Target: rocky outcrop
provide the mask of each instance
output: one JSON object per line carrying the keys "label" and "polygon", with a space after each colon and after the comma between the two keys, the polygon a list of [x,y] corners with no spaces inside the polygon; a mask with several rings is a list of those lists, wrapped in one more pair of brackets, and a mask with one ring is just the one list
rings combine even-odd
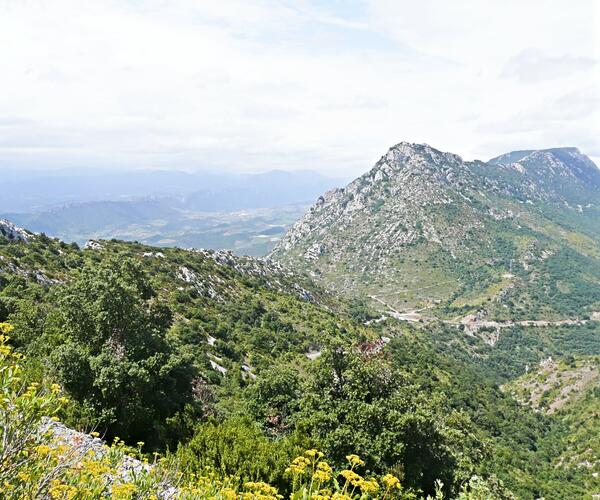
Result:
{"label": "rocky outcrop", "polygon": [[223,280],[217,276],[210,275],[205,277],[197,273],[193,270],[185,266],[180,266],[177,271],[177,277],[181,280],[195,288],[197,292],[213,299],[219,299],[219,294],[214,285],[217,284],[223,285]]}
{"label": "rocky outcrop", "polygon": [[[237,256],[230,251],[222,250],[191,249],[189,250],[213,261],[220,266],[229,267],[244,275],[263,280],[266,285],[277,291],[292,294],[306,301],[315,302],[315,297],[313,293],[298,283],[299,277],[280,263],[268,258],[256,258],[245,256]],[[217,298],[218,294],[212,290],[211,284],[221,281],[220,277],[212,276],[202,284],[192,270],[180,268],[177,273],[179,278],[197,287],[199,291],[207,291],[212,298]]]}
{"label": "rocky outcrop", "polygon": [[63,283],[58,279],[48,277],[44,271],[40,269],[24,269],[17,264],[8,260],[5,256],[0,255],[0,273],[6,272],[17,275],[36,282],[41,285],[46,286],[50,286]]}
{"label": "rocky outcrop", "polygon": [[[48,418],[43,418],[40,431],[43,435],[48,436],[52,445],[65,445],[72,450],[66,455],[71,462],[76,463],[86,457],[93,456],[98,460],[110,453],[110,449],[101,438],[85,433],[76,431],[61,423]],[[116,482],[132,482],[141,475],[151,471],[152,466],[128,455],[123,454],[116,469],[116,473],[105,478],[110,485]],[[178,490],[173,485],[161,483],[157,496],[162,500],[169,500],[177,498]]]}
{"label": "rocky outcrop", "polygon": [[5,219],[0,219],[0,235],[12,242],[18,241],[27,243],[31,239],[35,236],[34,233],[28,231],[24,229],[20,228],[16,226],[11,222]]}
{"label": "rocky outcrop", "polygon": [[96,250],[102,250],[103,248],[102,244],[100,242],[93,240],[89,240],[84,244],[83,249]]}

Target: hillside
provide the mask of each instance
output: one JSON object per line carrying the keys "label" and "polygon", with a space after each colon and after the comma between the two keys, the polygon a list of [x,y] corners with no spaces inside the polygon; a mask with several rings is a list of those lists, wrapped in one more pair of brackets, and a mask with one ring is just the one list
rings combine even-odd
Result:
{"label": "hillside", "polygon": [[185,474],[199,473],[207,467],[222,475],[237,475],[245,481],[265,480],[286,492],[291,486],[284,472],[293,457],[314,446],[326,453],[334,467],[343,467],[346,454],[357,453],[364,460],[366,474],[392,473],[401,478],[403,492],[435,493],[435,480],[442,480],[445,494],[452,499],[477,474],[494,493],[490,498],[510,498],[509,489],[520,497],[577,498],[589,493],[588,470],[569,468],[569,474],[552,466],[569,450],[565,437],[574,434],[569,424],[516,403],[511,395],[498,389],[547,356],[578,356],[584,353],[598,354],[597,331],[592,323],[532,327],[525,325],[506,326],[497,342],[489,342],[489,333],[439,322],[409,324],[378,315],[363,303],[339,298],[275,263],[220,252],[160,248],[118,241],[94,241],[82,248],[23,230],[5,221],[0,226],[0,322],[12,324],[11,345],[26,358],[25,380],[59,384],[71,401],[62,413],[66,423],[76,429],[97,428],[108,440],[117,435],[131,445],[144,440],[144,452],[177,450],[173,459]]}
{"label": "hillside", "polygon": [[327,288],[353,296],[370,297],[374,306],[411,319],[438,317],[450,320],[473,314],[488,320],[575,320],[587,317],[600,309],[600,172],[593,162],[573,148],[513,152],[486,162],[468,162],[453,154],[439,151],[427,145],[400,143],[389,150],[372,169],[345,187],[325,193],[278,243],[270,257],[299,271],[305,271]]}
{"label": "hillside", "polygon": [[537,367],[532,367],[531,372],[520,377],[503,388],[523,404],[550,415],[568,427],[571,431],[567,434],[557,433],[553,438],[564,443],[564,450],[558,457],[554,457],[553,462],[557,468],[585,471],[585,482],[590,490],[600,488],[600,436],[597,423],[600,417],[599,399],[600,387],[600,363],[598,357],[580,356],[558,361],[549,358],[541,361]]}

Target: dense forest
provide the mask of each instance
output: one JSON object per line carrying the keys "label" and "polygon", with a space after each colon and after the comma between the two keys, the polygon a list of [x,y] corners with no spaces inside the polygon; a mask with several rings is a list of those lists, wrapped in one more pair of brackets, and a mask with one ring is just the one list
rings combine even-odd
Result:
{"label": "dense forest", "polygon": [[[569,361],[600,354],[597,322],[542,328],[512,327],[492,346],[487,338],[440,322],[411,325],[380,316],[359,300],[345,302],[275,265],[222,252],[151,248],[135,243],[103,241],[86,250],[40,235],[16,242],[0,237],[0,321],[3,329],[0,376],[4,398],[0,408],[3,417],[0,476],[7,498],[35,498],[37,494],[60,498],[94,498],[108,492],[118,498],[159,498],[166,484],[175,486],[180,498],[274,498],[278,495],[323,498],[589,498],[598,488],[598,443],[593,441],[598,389],[592,385],[578,403],[552,415],[534,410],[503,388],[548,356]],[[32,433],[31,428],[43,426],[43,417],[55,417],[72,429],[96,433],[112,445],[101,458],[81,459],[76,467],[59,467],[68,452],[43,433]],[[106,481],[115,463],[127,453],[153,465],[144,473]],[[582,466],[576,454],[595,446]],[[584,416],[591,428],[581,430]]]}

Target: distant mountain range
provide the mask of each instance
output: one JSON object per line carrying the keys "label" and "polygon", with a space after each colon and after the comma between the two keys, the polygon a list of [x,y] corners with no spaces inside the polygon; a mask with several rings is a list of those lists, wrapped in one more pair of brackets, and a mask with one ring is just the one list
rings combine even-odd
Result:
{"label": "distant mountain range", "polygon": [[310,272],[317,280],[331,288],[351,295],[368,296],[382,309],[410,315],[413,320],[430,316],[450,318],[468,313],[495,319],[541,319],[585,316],[600,310],[600,171],[590,159],[573,147],[512,152],[486,162],[465,162],[457,155],[439,151],[427,145],[403,143],[394,146],[367,172],[342,189],[335,189],[322,196],[279,242],[271,257],[296,269]]}
{"label": "distant mountain range", "polygon": [[0,206],[1,216],[38,232],[81,243],[94,238],[136,240],[153,245],[212,248],[233,250],[241,254],[265,255],[285,231],[323,191],[340,184],[340,180],[326,177],[311,171],[274,171],[260,174],[196,173],[153,171],[112,172],[90,171],[55,171],[46,173],[14,172],[6,174]]}
{"label": "distant mountain range", "polygon": [[331,178],[312,171],[272,171],[258,174],[220,173],[202,171],[191,173],[178,171],[144,170],[118,171],[86,169],[73,170],[32,171],[22,170],[3,170],[2,175],[3,183],[0,201],[0,213],[42,212],[71,203],[80,203],[94,201],[125,201],[151,197],[161,198],[172,197],[179,200],[182,207],[202,211],[227,211],[252,208],[262,208],[311,202],[325,190],[343,183],[340,179]]}

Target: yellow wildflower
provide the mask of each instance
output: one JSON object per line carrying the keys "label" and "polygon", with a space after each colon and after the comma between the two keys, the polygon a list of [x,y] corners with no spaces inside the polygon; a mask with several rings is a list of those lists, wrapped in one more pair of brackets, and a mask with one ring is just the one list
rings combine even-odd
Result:
{"label": "yellow wildflower", "polygon": [[294,459],[290,465],[286,470],[286,473],[296,475],[301,475],[305,472],[306,468],[310,463],[310,460],[303,456],[299,456]]}
{"label": "yellow wildflower", "polygon": [[371,479],[369,480],[364,480],[360,481],[359,486],[361,490],[364,494],[371,494],[375,493],[379,489],[379,485],[375,479]]}
{"label": "yellow wildflower", "polygon": [[345,469],[340,472],[340,475],[346,479],[347,481],[354,482],[358,481],[363,478],[355,472],[351,470]]}
{"label": "yellow wildflower", "polygon": [[331,500],[352,500],[352,499],[349,495],[341,493],[335,493],[331,496]]}
{"label": "yellow wildflower", "polygon": [[132,498],[132,497],[136,491],[135,485],[130,483],[124,483],[118,484],[113,485],[112,490],[112,497],[116,499],[123,500]]}
{"label": "yellow wildflower", "polygon": [[36,447],[35,450],[37,454],[43,457],[48,455],[51,451],[51,449],[49,446],[45,445],[40,445]]}
{"label": "yellow wildflower", "polygon": [[235,500],[238,498],[238,494],[233,489],[229,488],[225,488],[225,489],[221,491],[221,494],[225,500]]}
{"label": "yellow wildflower", "polygon": [[383,483],[385,484],[388,489],[400,489],[400,481],[398,478],[391,474],[386,474],[382,479]]}
{"label": "yellow wildflower", "polygon": [[311,450],[307,450],[305,453],[306,456],[313,459],[317,458],[318,459],[323,457],[324,455],[323,453],[315,449],[309,449]]}
{"label": "yellow wildflower", "polygon": [[322,461],[317,463],[316,470],[314,474],[313,473],[313,478],[322,482],[325,482],[330,480],[332,472],[332,468],[327,463]]}
{"label": "yellow wildflower", "polygon": [[22,471],[17,474],[17,477],[20,481],[25,482],[29,481],[30,477],[30,475]]}
{"label": "yellow wildflower", "polygon": [[[5,323],[0,323],[0,332],[2,332],[6,334],[10,333],[14,328],[11,324]],[[4,335],[0,335],[0,342],[2,342],[9,339],[8,338],[8,337]]]}
{"label": "yellow wildflower", "polygon": [[354,454],[349,455],[345,457],[351,465],[354,466],[360,465],[361,466],[365,465],[364,461],[360,459],[360,457]]}

